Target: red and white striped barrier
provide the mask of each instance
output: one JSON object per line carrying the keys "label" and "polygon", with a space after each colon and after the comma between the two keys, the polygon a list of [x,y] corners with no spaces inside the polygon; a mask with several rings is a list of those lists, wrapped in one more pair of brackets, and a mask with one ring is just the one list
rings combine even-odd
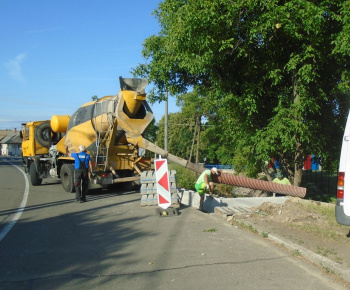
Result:
{"label": "red and white striped barrier", "polygon": [[167,159],[159,159],[154,161],[155,166],[156,186],[158,198],[158,204],[161,208],[166,209],[171,205],[171,196],[169,179],[168,172],[168,168]]}

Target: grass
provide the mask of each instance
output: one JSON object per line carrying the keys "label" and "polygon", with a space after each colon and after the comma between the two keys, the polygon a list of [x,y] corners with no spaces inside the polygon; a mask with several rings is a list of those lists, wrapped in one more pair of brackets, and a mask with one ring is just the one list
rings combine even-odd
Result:
{"label": "grass", "polygon": [[301,252],[299,250],[295,250],[293,253],[293,256],[301,256]]}
{"label": "grass", "polygon": [[332,274],[334,275],[335,273],[335,271],[326,266],[325,267],[322,263],[321,266],[327,273]]}
{"label": "grass", "polygon": [[268,233],[262,232],[261,234],[263,238],[268,238]]}
{"label": "grass", "polygon": [[258,233],[258,230],[253,227],[253,226],[249,224],[250,225],[243,223],[245,222],[239,222],[236,220],[232,220],[232,222],[242,228],[247,229],[252,232],[254,233]]}
{"label": "grass", "polygon": [[305,224],[293,223],[293,227],[318,235],[318,236],[330,238],[336,240],[343,236],[344,230],[348,230],[348,227],[343,225],[338,224],[335,218],[334,207],[330,206],[326,206],[320,205],[313,203],[300,203],[300,205],[304,207],[308,212],[312,212],[320,214],[326,218],[326,222],[328,226],[315,224],[311,225],[306,223]]}
{"label": "grass", "polygon": [[326,249],[319,246],[317,248],[317,253],[325,257],[328,257],[329,253],[331,255],[336,255],[337,253],[333,250]]}
{"label": "grass", "polygon": [[330,206],[324,206],[313,203],[304,204],[302,203],[300,204],[308,210],[317,213],[318,213],[326,217],[328,223],[333,226],[339,226],[343,228],[347,228],[346,226],[342,226],[338,224],[335,218],[334,207]]}
{"label": "grass", "polygon": [[218,231],[214,228],[206,230],[203,230],[203,232],[214,232]]}

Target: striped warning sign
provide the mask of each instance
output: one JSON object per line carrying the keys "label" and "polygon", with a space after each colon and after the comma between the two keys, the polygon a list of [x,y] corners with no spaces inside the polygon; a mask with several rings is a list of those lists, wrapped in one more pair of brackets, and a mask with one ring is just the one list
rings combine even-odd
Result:
{"label": "striped warning sign", "polygon": [[169,207],[171,204],[171,199],[170,186],[168,173],[168,169],[167,160],[165,159],[159,159],[154,161],[155,165],[156,186],[158,198],[158,204],[161,208],[165,209]]}

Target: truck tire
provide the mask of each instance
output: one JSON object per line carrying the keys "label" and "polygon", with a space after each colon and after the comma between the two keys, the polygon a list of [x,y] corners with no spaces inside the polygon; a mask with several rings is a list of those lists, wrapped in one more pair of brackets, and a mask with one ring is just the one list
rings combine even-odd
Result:
{"label": "truck tire", "polygon": [[[127,191],[130,191],[136,188],[137,187],[137,183],[133,181],[129,182],[125,182],[121,183],[123,189]],[[123,177],[130,177],[137,176],[140,174],[136,173],[135,174],[131,171],[128,172],[127,171]]]}
{"label": "truck tire", "polygon": [[30,169],[30,164],[28,164],[28,158],[23,158],[22,161],[23,165],[23,169],[26,174],[29,174],[30,172],[29,173]]}
{"label": "truck tire", "polygon": [[31,183],[34,187],[35,186],[41,185],[42,181],[41,177],[40,179],[39,176],[39,175],[36,164],[33,161],[30,165],[30,177]]}
{"label": "truck tire", "polygon": [[46,122],[39,125],[35,128],[35,140],[42,146],[46,148],[50,148],[51,144],[52,146],[51,133],[51,129],[50,122]]}
{"label": "truck tire", "polygon": [[60,174],[61,182],[63,187],[66,192],[71,193],[75,192],[74,181],[74,165],[72,164],[63,164],[61,168]]}

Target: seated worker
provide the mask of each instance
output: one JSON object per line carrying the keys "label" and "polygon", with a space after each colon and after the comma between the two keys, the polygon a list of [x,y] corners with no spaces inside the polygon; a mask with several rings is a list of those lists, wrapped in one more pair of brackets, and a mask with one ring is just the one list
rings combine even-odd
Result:
{"label": "seated worker", "polygon": [[199,210],[203,211],[203,205],[204,197],[206,190],[209,190],[209,194],[211,198],[212,197],[214,189],[214,183],[212,182],[213,176],[214,175],[218,175],[218,171],[216,167],[214,167],[210,170],[208,169],[202,172],[197,181],[195,184],[195,188],[198,193],[200,197],[200,203]]}
{"label": "seated worker", "polygon": [[272,181],[275,183],[287,185],[291,185],[290,181],[285,177],[283,175],[281,172],[277,172],[276,178]]}

